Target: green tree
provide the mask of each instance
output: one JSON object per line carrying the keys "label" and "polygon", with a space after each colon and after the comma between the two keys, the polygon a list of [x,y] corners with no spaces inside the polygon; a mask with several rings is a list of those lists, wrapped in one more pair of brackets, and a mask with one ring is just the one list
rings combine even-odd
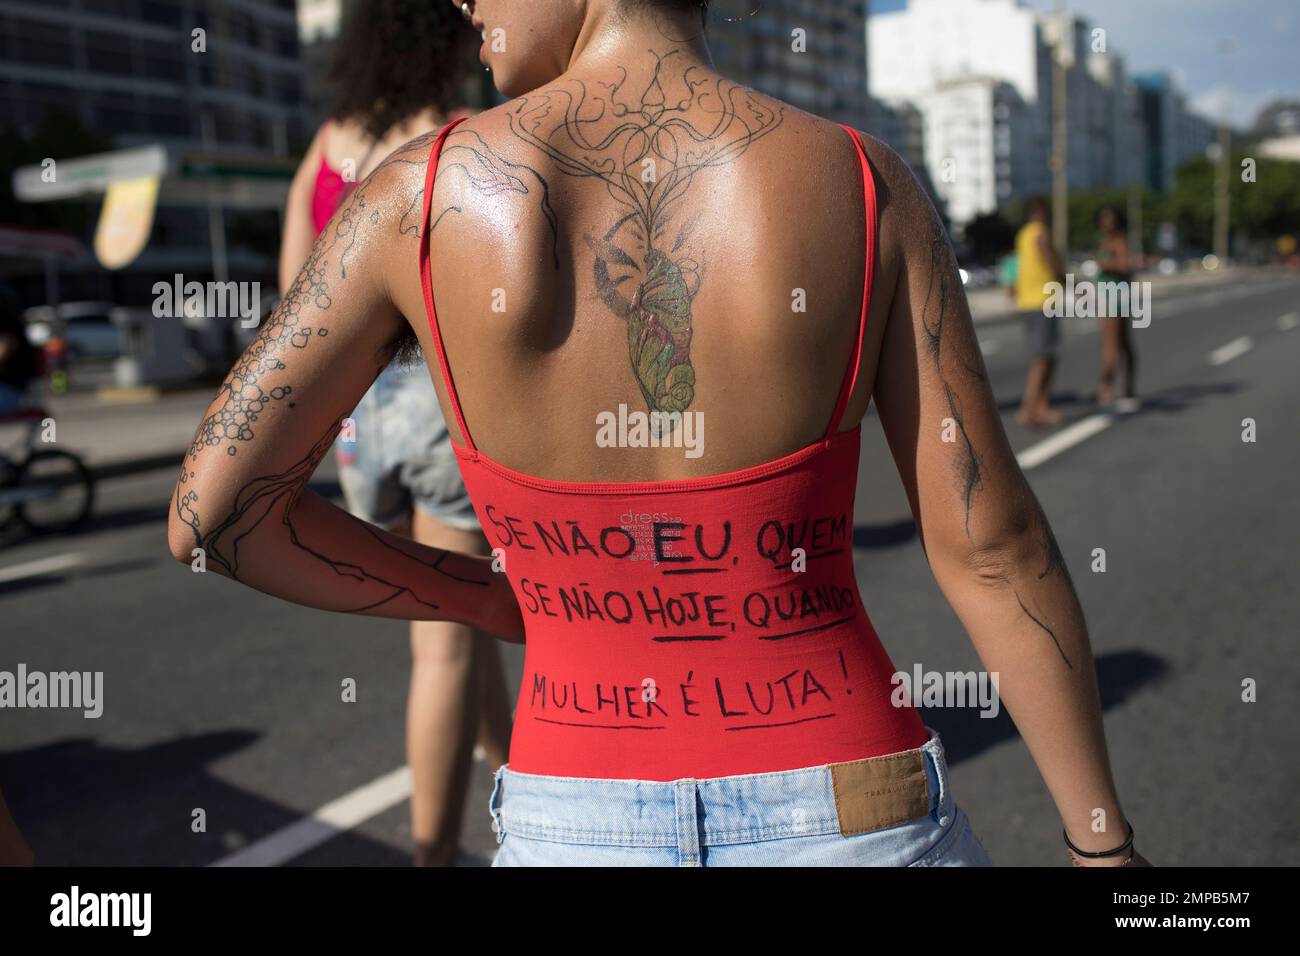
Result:
{"label": "green tree", "polygon": [[[1249,151],[1236,151],[1229,166],[1230,227],[1234,237],[1243,236],[1252,239],[1272,239],[1284,234],[1300,232],[1300,163],[1248,155]],[[1212,247],[1215,198],[1215,165],[1207,158],[1196,158],[1178,169],[1175,185],[1162,206],[1162,215],[1176,225],[1185,241],[1192,245],[1208,248]],[[1244,181],[1243,160],[1254,161],[1254,182]]]}

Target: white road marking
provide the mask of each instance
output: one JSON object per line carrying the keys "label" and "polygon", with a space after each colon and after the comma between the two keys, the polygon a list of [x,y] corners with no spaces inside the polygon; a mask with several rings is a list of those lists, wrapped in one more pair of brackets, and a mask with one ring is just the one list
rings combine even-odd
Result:
{"label": "white road marking", "polygon": [[1113,424],[1115,417],[1104,413],[1098,413],[1081,420],[1019,453],[1016,457],[1022,470],[1027,471],[1040,465],[1054,457],[1094,436]]}
{"label": "white road marking", "polygon": [[1282,331],[1288,331],[1297,327],[1300,323],[1300,314],[1292,312],[1280,316],[1277,320],[1277,328]]}
{"label": "white road marking", "polygon": [[1229,362],[1250,350],[1254,344],[1252,339],[1248,336],[1243,336],[1229,342],[1209,353],[1208,360],[1211,365],[1220,366]]}
{"label": "white road marking", "polygon": [[83,553],[70,553],[62,555],[58,555],[0,569],[0,583],[10,582],[62,570],[83,564],[87,556]]}
{"label": "white road marking", "polygon": [[324,805],[307,817],[290,824],[243,848],[210,864],[215,867],[274,866],[288,861],[408,799],[412,789],[410,768],[404,765]]}

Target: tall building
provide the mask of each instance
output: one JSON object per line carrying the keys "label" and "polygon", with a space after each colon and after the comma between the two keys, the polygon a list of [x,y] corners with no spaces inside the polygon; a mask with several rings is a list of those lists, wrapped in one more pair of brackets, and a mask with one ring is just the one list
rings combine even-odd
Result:
{"label": "tall building", "polygon": [[1108,38],[1083,18],[1042,17],[1019,0],[911,0],[906,9],[874,16],[869,20],[869,92],[892,106],[911,102],[923,115],[925,165],[958,230],[977,216],[995,211],[1009,200],[1051,190],[1051,172],[1054,58],[1060,56],[1065,66],[1067,109],[1066,174],[1070,190],[1082,190],[1134,185],[1144,181],[1145,128],[1139,89],[1127,76],[1122,57],[1108,45]]}
{"label": "tall building", "polygon": [[924,166],[958,233],[978,215],[992,212],[1009,199],[1049,189],[1051,68],[1050,50],[1036,15],[1015,0],[912,0],[906,9],[871,16],[868,31],[869,88],[872,96],[899,110],[908,104],[922,115]]}
{"label": "tall building", "polygon": [[1185,96],[1177,88],[1168,73],[1158,72],[1141,75],[1135,78],[1140,92],[1147,144],[1147,183],[1153,190],[1164,192],[1173,187],[1178,168],[1191,159],[1205,156],[1208,148],[1216,139],[1214,124],[1187,110]]}
{"label": "tall building", "polygon": [[[160,143],[175,157],[200,154],[220,156],[218,165],[235,171],[240,164],[284,165],[308,140],[302,112],[302,79],[294,0],[0,0],[0,128],[28,137],[52,110],[72,111],[83,126],[118,149]],[[173,196],[166,181],[161,189],[148,246],[130,266],[110,273],[91,261],[70,264],[63,271],[63,297],[104,299],[128,307],[150,302],[152,283],[177,271],[195,279],[220,271],[239,277],[273,277],[278,215],[270,209],[212,210],[206,202]],[[26,297],[39,296],[44,285],[38,281],[23,284]],[[95,218],[98,196],[80,200]]]}
{"label": "tall building", "polygon": [[1043,159],[1042,127],[1034,104],[1026,102],[1012,83],[988,77],[947,80],[917,97],[916,103],[923,120],[925,166],[957,232],[979,215],[992,212],[1013,197],[1044,192],[1050,187],[1050,177]]}
{"label": "tall building", "polygon": [[1146,163],[1147,144],[1140,89],[1127,72],[1122,58],[1109,52],[1090,52],[1086,61],[1088,71],[1096,84],[1102,88],[1102,95],[1094,97],[1089,121],[1090,137],[1094,131],[1099,134],[1095,138],[1100,147],[1095,154],[1091,166],[1091,178],[1101,186],[1138,186],[1146,183]]}
{"label": "tall building", "polygon": [[725,75],[814,114],[859,128],[867,128],[871,111],[867,94],[866,71],[866,21],[869,3],[864,0],[714,0],[710,5],[708,39],[716,67]]}
{"label": "tall building", "polygon": [[329,109],[329,92],[326,80],[334,47],[346,10],[346,0],[298,0],[297,7],[298,32],[304,71],[304,110],[308,121],[314,129],[325,120]]}
{"label": "tall building", "polygon": [[1259,111],[1251,127],[1250,136],[1258,138],[1273,138],[1300,135],[1300,99],[1278,99],[1270,102]]}
{"label": "tall building", "polygon": [[33,129],[50,109],[73,110],[88,129],[111,136],[118,147],[158,142],[179,147],[286,156],[304,136],[300,110],[302,90],[294,0],[5,0],[0,6],[0,125],[22,132]]}

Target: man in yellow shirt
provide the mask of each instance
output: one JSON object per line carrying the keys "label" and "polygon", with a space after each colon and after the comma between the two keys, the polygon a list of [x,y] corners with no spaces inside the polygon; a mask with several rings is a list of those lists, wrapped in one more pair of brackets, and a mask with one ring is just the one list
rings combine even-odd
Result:
{"label": "man in yellow shirt", "polygon": [[1041,197],[1032,197],[1026,204],[1027,221],[1017,234],[1015,242],[1017,265],[1014,293],[1028,334],[1030,361],[1022,402],[1017,418],[1026,425],[1048,426],[1059,424],[1062,416],[1050,407],[1050,389],[1059,349],[1060,335],[1058,317],[1047,314],[1045,306],[1051,297],[1050,282],[1064,282],[1063,270],[1058,256],[1051,243],[1049,224],[1050,216],[1047,201]]}

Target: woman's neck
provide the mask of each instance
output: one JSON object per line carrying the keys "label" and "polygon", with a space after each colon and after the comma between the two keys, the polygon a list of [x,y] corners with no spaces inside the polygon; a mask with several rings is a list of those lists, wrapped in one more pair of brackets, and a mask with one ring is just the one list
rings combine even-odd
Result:
{"label": "woman's neck", "polygon": [[713,66],[698,10],[670,13],[649,8],[633,13],[621,12],[617,5],[593,5],[578,34],[565,73],[639,62],[651,51],[660,55],[673,51],[677,66],[698,65],[712,70]]}

